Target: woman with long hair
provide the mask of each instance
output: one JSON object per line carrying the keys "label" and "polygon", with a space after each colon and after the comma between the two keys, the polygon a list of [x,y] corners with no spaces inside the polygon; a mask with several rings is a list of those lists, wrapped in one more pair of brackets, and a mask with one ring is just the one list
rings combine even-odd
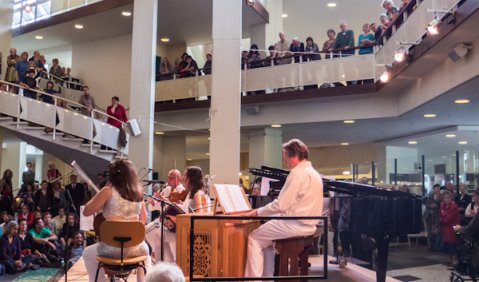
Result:
{"label": "woman with long hair", "polygon": [[[83,215],[90,216],[101,210],[106,220],[138,220],[146,224],[147,216],[146,209],[143,200],[143,188],[141,184],[135,168],[132,162],[128,160],[119,160],[110,165],[110,172],[109,185],[104,187],[86,204]],[[95,276],[98,263],[96,259],[97,255],[113,258],[120,258],[120,248],[113,247],[101,242],[88,246],[83,253],[85,264],[89,277],[89,281],[95,281]],[[147,271],[151,265],[151,259],[148,253],[147,243],[143,242],[136,246],[124,249],[124,258],[146,255],[145,266]],[[139,267],[137,274],[137,281],[144,281],[144,271]],[[105,281],[105,275],[102,268],[97,281]]]}
{"label": "woman with long hair", "polygon": [[[192,212],[197,213],[207,213],[211,212],[211,201],[204,191],[205,187],[203,174],[201,168],[194,166],[186,167],[182,180],[188,194],[184,202],[178,201],[177,205],[182,209],[184,213],[188,213]],[[164,260],[172,262],[176,261],[176,235],[173,231],[173,226],[176,222],[176,217],[166,215],[166,219],[164,222],[164,240]],[[148,241],[151,245],[155,259],[159,262],[161,250],[161,224],[159,229],[152,226],[158,226],[158,222],[152,222],[147,226],[147,230],[150,230],[146,236]],[[160,196],[163,200],[167,201],[169,200]]]}
{"label": "woman with long hair", "polygon": [[10,221],[6,226],[3,234],[0,240],[0,260],[5,266],[7,273],[13,274],[22,271],[26,270],[27,268],[36,269],[39,267],[32,264],[32,260],[30,256],[23,256],[21,249],[21,242],[18,236],[18,232],[19,226],[15,221]]}
{"label": "woman with long hair", "polygon": [[0,210],[2,211],[6,211],[11,215],[13,215],[13,189],[12,182],[13,174],[12,170],[8,169],[6,169],[3,174],[2,178],[0,180],[0,192],[1,196],[0,201]]}

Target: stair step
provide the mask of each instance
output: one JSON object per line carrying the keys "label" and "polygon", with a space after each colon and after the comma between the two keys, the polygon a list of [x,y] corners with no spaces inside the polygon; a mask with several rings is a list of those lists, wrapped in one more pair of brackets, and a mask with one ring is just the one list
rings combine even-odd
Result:
{"label": "stair step", "polygon": [[0,121],[12,121],[13,118],[11,117],[6,116],[8,117],[0,117]]}
{"label": "stair step", "polygon": [[66,141],[76,141],[81,142],[84,140],[80,138],[78,138],[62,137],[61,140]]}
{"label": "stair step", "polygon": [[109,154],[116,154],[117,152],[118,151],[112,150],[107,150],[99,149],[98,152]]}
{"label": "stair step", "polygon": [[[11,121],[13,122],[6,123],[11,126],[16,126],[17,124],[17,122],[15,121]],[[20,123],[19,121],[19,125],[21,126],[28,125],[28,122],[21,121]]]}
{"label": "stair step", "polygon": [[22,128],[25,128],[23,129],[30,130],[45,130],[45,127],[39,126],[27,126]]}
{"label": "stair step", "polygon": [[[96,148],[101,148],[101,145],[99,144],[94,144],[93,147]],[[83,144],[82,142],[81,146],[84,147],[90,147],[90,146],[89,142],[88,144]],[[80,140],[83,141],[83,139]]]}

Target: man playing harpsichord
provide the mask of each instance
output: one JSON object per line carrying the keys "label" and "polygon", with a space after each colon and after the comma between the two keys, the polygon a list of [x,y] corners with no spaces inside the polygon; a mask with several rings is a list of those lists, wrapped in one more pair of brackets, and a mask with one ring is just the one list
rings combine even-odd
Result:
{"label": "man playing harpsichord", "polygon": [[[323,185],[322,180],[319,174],[308,160],[308,148],[303,142],[297,139],[293,139],[282,145],[283,150],[282,154],[284,166],[291,170],[281,191],[277,199],[262,208],[253,210],[245,215],[257,216],[270,216],[274,215],[289,216],[321,216],[322,212],[323,198]],[[273,241],[275,240],[301,236],[309,236],[315,233],[318,220],[270,220],[255,230],[249,235],[248,244],[247,262],[245,272],[245,277],[252,277],[273,276],[274,272],[274,256]]]}

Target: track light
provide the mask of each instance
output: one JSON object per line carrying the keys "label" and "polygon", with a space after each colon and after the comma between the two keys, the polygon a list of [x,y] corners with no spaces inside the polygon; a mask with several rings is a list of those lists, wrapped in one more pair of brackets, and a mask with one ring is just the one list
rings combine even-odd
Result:
{"label": "track light", "polygon": [[382,83],[386,83],[388,82],[390,78],[389,72],[390,71],[386,70],[381,74],[380,78],[379,78]]}
{"label": "track light", "polygon": [[427,30],[430,35],[435,35],[439,34],[439,29],[441,22],[437,19],[435,19],[429,23],[427,27]]}
{"label": "track light", "polygon": [[406,56],[406,51],[405,49],[401,47],[401,48],[396,51],[394,55],[394,57],[395,61],[399,63],[404,61],[404,60]]}

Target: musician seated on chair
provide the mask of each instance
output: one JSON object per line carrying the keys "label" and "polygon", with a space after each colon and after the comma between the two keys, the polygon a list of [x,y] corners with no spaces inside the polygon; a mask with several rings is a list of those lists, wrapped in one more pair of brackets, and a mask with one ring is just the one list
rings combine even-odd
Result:
{"label": "musician seated on chair", "polygon": [[[256,209],[241,215],[256,216],[256,215],[263,216],[277,215],[286,216],[321,216],[323,203],[323,185],[322,180],[319,174],[308,160],[308,148],[303,142],[297,139],[293,139],[282,145],[283,150],[282,154],[284,166],[291,170],[281,191],[277,199],[262,208]],[[315,233],[318,220],[270,220],[249,234],[248,242],[247,261],[245,272],[245,277],[250,277],[273,276],[274,272],[274,258],[273,241],[275,240],[301,236],[309,236]]]}
{"label": "musician seated on chair", "polygon": [[[203,174],[201,168],[193,166],[189,166],[185,171],[183,181],[187,194],[184,202],[178,201],[178,206],[182,209],[184,213],[189,213],[193,211],[196,213],[206,213],[211,212],[211,201],[204,191],[205,187]],[[172,262],[176,261],[176,234],[174,233],[176,217],[169,215],[168,209],[167,209],[164,228],[164,261],[168,261]],[[147,239],[153,250],[153,255],[156,261],[160,261],[161,247],[161,225],[157,222],[152,222],[147,225]]]}
{"label": "musician seated on chair", "polygon": [[[176,169],[173,169],[168,172],[168,185],[159,191],[154,193],[154,197],[160,197],[166,198],[172,202],[176,203],[178,200],[183,201],[185,200],[187,192],[181,183],[181,175],[180,171]],[[150,205],[151,210],[161,210],[160,204],[156,204],[155,200],[148,198],[148,202]]]}
{"label": "musician seated on chair", "polygon": [[[119,160],[110,165],[110,179],[111,186],[106,186],[89,201],[86,205],[83,213],[86,217],[102,210],[103,215],[106,220],[138,220],[145,223],[147,216],[145,205],[143,201],[143,188],[140,182],[134,166],[131,161],[125,160]],[[95,281],[95,274],[98,266],[97,255],[113,258],[120,258],[120,248],[113,247],[100,242],[89,246],[83,251],[83,257],[89,277],[89,281]],[[124,249],[124,257],[126,258],[147,255],[145,262],[145,266],[147,271],[151,265],[151,260],[148,254],[148,245],[143,241],[140,245]],[[144,281],[144,271],[139,267],[137,274],[137,281]],[[101,268],[98,281],[105,281],[105,273]]]}

